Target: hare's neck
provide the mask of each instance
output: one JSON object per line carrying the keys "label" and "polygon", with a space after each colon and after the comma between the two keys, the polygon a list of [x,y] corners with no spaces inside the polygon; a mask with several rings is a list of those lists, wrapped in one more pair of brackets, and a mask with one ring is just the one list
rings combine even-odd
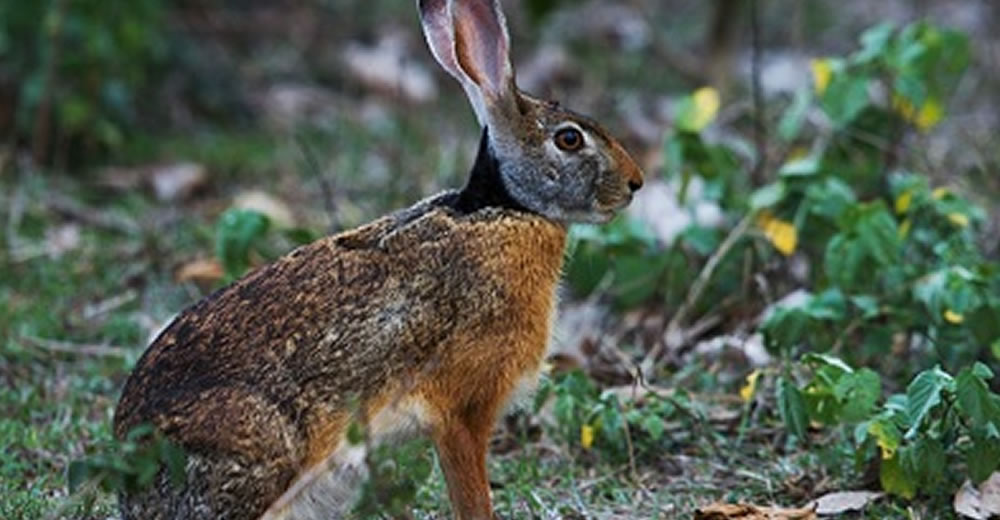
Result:
{"label": "hare's neck", "polygon": [[453,207],[464,215],[488,207],[504,208],[527,212],[530,211],[514,199],[507,190],[502,181],[498,161],[489,150],[487,128],[483,129],[477,157],[466,185],[459,194]]}

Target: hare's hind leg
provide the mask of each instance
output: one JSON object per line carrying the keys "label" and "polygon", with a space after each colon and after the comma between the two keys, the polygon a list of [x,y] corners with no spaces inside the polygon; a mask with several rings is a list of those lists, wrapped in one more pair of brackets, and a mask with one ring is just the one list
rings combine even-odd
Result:
{"label": "hare's hind leg", "polygon": [[489,438],[493,422],[491,413],[468,413],[442,421],[434,431],[434,440],[441,467],[445,477],[455,518],[459,520],[492,520],[492,509],[486,463]]}
{"label": "hare's hind leg", "polygon": [[154,481],[148,488],[137,493],[118,495],[123,520],[221,520],[256,519],[261,515],[273,498],[279,495],[294,473],[287,465],[272,461],[251,461],[241,457],[209,458],[194,454],[188,454],[184,482],[176,485],[166,469],[161,469]]}

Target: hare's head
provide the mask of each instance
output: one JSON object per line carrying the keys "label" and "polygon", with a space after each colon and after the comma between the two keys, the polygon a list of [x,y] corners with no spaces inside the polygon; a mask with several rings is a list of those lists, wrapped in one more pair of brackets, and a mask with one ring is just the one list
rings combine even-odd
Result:
{"label": "hare's head", "polygon": [[481,125],[487,128],[488,151],[496,161],[504,188],[518,204],[547,217],[564,222],[605,222],[630,202],[633,192],[642,186],[642,172],[623,147],[593,120],[563,108],[558,103],[540,100],[524,94],[517,88],[509,55],[509,38],[499,0],[418,0],[424,34],[435,57],[441,66],[461,83]]}

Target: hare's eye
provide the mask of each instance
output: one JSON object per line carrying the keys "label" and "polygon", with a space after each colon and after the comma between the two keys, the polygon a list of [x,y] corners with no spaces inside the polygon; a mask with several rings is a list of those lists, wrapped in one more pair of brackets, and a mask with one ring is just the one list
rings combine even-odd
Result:
{"label": "hare's eye", "polygon": [[564,151],[576,151],[580,149],[585,141],[580,131],[574,128],[565,128],[555,132],[554,141],[558,148]]}

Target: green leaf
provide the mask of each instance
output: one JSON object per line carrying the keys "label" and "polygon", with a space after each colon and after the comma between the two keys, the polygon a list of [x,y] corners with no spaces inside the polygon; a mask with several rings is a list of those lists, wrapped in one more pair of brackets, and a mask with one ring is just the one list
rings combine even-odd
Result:
{"label": "green leaf", "polygon": [[265,235],[269,227],[269,219],[264,215],[256,211],[241,209],[230,209],[223,213],[217,224],[216,231],[216,253],[229,277],[234,279],[243,275],[250,265],[250,253],[253,243]]}
{"label": "green leaf", "polygon": [[862,317],[866,319],[870,319],[878,316],[880,313],[878,301],[874,296],[868,295],[853,295],[850,299],[855,306],[862,311]]}
{"label": "green leaf", "polygon": [[909,437],[913,435],[929,412],[942,401],[942,393],[953,384],[953,378],[938,367],[923,371],[914,378],[907,389],[907,412],[910,428],[905,436]]}
{"label": "green leaf", "polygon": [[811,298],[803,308],[804,312],[812,318],[819,320],[824,320],[837,321],[843,319],[846,311],[846,302],[842,292],[837,288],[831,288],[820,293]]}
{"label": "green leaf", "polygon": [[778,125],[778,134],[781,139],[787,142],[795,139],[799,134],[806,115],[813,99],[811,89],[807,88],[800,88],[795,94],[793,101],[783,114]]}
{"label": "green leaf", "polygon": [[802,361],[815,365],[833,367],[844,373],[852,373],[855,371],[841,359],[832,355],[824,353],[817,353],[811,352],[806,354],[802,357]]}
{"label": "green leaf", "polygon": [[176,486],[183,485],[186,479],[186,474],[187,454],[182,448],[164,439],[160,444],[160,460],[165,464],[172,483]]}
{"label": "green leaf", "polygon": [[777,307],[765,321],[761,328],[764,339],[765,346],[770,352],[775,353],[787,350],[796,346],[801,340],[806,331],[809,320],[808,316],[798,307]]}
{"label": "green leaf", "polygon": [[890,22],[883,22],[864,31],[860,37],[862,47],[852,58],[853,63],[863,64],[874,60],[885,54],[896,26]]}
{"label": "green leaf", "polygon": [[783,177],[803,177],[812,176],[820,172],[820,159],[816,157],[806,157],[804,158],[791,161],[783,165],[779,170],[779,175]]}
{"label": "green leaf", "polygon": [[966,455],[966,463],[970,478],[974,483],[978,484],[987,479],[1000,465],[1000,439],[986,433],[983,429],[974,428],[971,437],[972,443]]}
{"label": "green leaf", "polygon": [[888,493],[900,496],[907,499],[913,498],[916,491],[916,483],[912,475],[908,475],[904,469],[900,461],[900,457],[897,452],[892,458],[882,458],[880,469],[880,482],[884,491]]}
{"label": "green leaf", "polygon": [[756,210],[771,207],[780,202],[784,199],[786,192],[786,187],[784,181],[778,181],[761,187],[756,190],[750,195],[749,202],[750,208]]}
{"label": "green leaf", "polygon": [[801,392],[790,378],[783,375],[778,381],[776,388],[776,394],[778,410],[789,432],[802,440],[806,440],[808,421],[805,402]]}
{"label": "green leaf", "polygon": [[841,217],[846,210],[856,203],[856,197],[851,187],[843,181],[835,177],[828,177],[821,183],[811,183],[806,189],[806,195],[809,212],[821,216],[834,222]]}
{"label": "green leaf", "polygon": [[641,423],[642,429],[648,433],[653,441],[657,441],[661,439],[665,430],[664,420],[656,414],[649,414],[644,416]]}
{"label": "green leaf", "polygon": [[859,422],[868,418],[881,395],[881,379],[877,373],[867,368],[862,368],[856,372],[843,376],[834,388],[834,394],[839,401],[843,403],[842,414],[843,421],[849,423]]}
{"label": "green leaf", "polygon": [[821,105],[825,112],[837,128],[843,128],[853,122],[862,111],[869,104],[868,91],[869,78],[862,76],[855,76],[845,73],[835,74],[829,85],[823,94]]}
{"label": "green leaf", "polygon": [[907,452],[911,462],[906,465],[911,468],[910,472],[916,475],[922,487],[931,488],[941,483],[944,479],[947,462],[945,450],[941,441],[928,435],[921,435]]}
{"label": "green leaf", "polygon": [[985,380],[992,377],[992,371],[984,364],[978,362],[971,368],[963,369],[955,379],[956,396],[959,407],[972,422],[974,427],[984,426],[988,423],[1000,424],[1000,409],[997,405],[995,395],[991,393]]}
{"label": "green leaf", "polygon": [[898,428],[890,415],[880,414],[880,416],[870,422],[868,426],[867,433],[872,435],[880,448],[882,459],[894,458],[902,440],[902,436]]}

